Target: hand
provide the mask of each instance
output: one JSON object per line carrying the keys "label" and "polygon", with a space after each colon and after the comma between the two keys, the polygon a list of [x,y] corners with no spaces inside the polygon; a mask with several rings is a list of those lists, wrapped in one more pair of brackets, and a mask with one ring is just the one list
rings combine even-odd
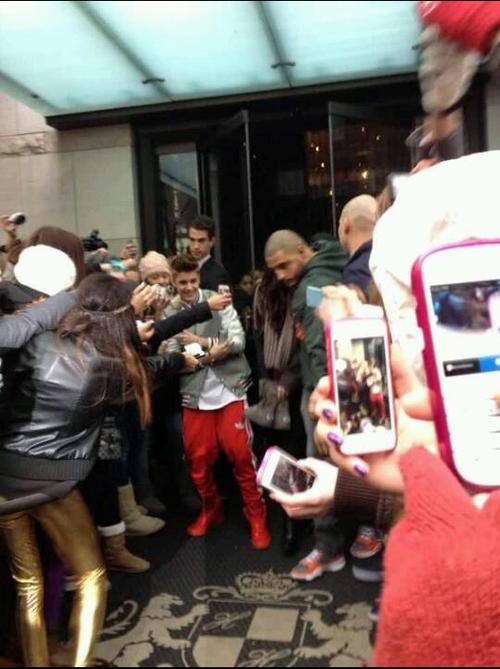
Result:
{"label": "hand", "polygon": [[158,318],[161,319],[162,315],[165,310],[169,305],[171,301],[170,297],[167,296],[163,298],[158,298],[157,296],[153,303],[153,308],[154,308]]}
{"label": "hand", "polygon": [[393,382],[396,395],[401,399],[398,404],[397,437],[397,445],[395,451],[366,455],[362,457],[344,456],[332,440],[332,435],[340,436],[336,429],[337,423],[337,407],[330,399],[330,383],[327,377],[322,379],[315,392],[315,401],[314,412],[319,421],[315,433],[315,441],[320,453],[328,456],[339,467],[364,480],[374,487],[392,493],[401,493],[405,490],[403,480],[399,467],[399,461],[403,453],[415,446],[422,445],[435,455],[439,454],[438,445],[433,421],[429,391],[421,385],[413,371],[406,365],[398,348],[394,345],[391,357]]}
{"label": "hand", "polygon": [[359,293],[353,289],[343,285],[336,286],[327,286],[323,288],[323,299],[318,309],[318,314],[324,322],[328,322],[333,319],[337,320],[352,317],[381,317],[383,313],[382,309],[377,306],[367,304],[361,301]]}
{"label": "hand", "polygon": [[122,249],[120,253],[120,258],[123,260],[130,259],[135,260],[137,257],[137,246],[133,243],[127,243]]}
{"label": "hand", "polygon": [[16,224],[10,221],[8,215],[3,215],[5,216],[0,217],[0,226],[8,235],[13,237],[17,236],[17,228]]}
{"label": "hand", "polygon": [[178,343],[184,346],[195,343],[200,343],[200,338],[192,332],[186,330],[178,334],[175,338]]}
{"label": "hand", "polygon": [[213,296],[207,300],[209,307],[211,311],[221,311],[228,307],[228,306],[232,304],[232,297],[230,293],[223,294],[218,294]]}
{"label": "hand", "polygon": [[98,249],[92,253],[92,257],[97,261],[99,262],[99,260],[108,257],[109,253],[108,249],[107,249],[103,247]]}
{"label": "hand", "polygon": [[185,368],[190,371],[195,371],[199,369],[200,365],[199,361],[196,357],[191,354],[187,353],[183,353],[182,355],[184,356],[185,362]]}
{"label": "hand", "polygon": [[149,321],[145,323],[137,323],[138,332],[141,342],[146,343],[150,341],[154,334],[154,321]]}
{"label": "hand", "polygon": [[278,385],[276,388],[276,398],[278,403],[280,403],[286,400],[288,396],[288,392],[286,388],[282,385]]}
{"label": "hand", "polygon": [[125,258],[123,259],[122,260],[123,264],[126,270],[131,269],[137,269],[137,263],[135,259],[131,258]]}
{"label": "hand", "polygon": [[312,487],[305,492],[292,495],[273,491],[270,497],[282,505],[287,514],[293,519],[302,519],[322,517],[329,514],[333,505],[338,469],[330,464],[320,460],[309,458],[298,463],[315,474],[316,478]]}
{"label": "hand", "polygon": [[422,96],[422,106],[427,113],[438,113],[443,112],[462,98],[467,91],[481,61],[481,54],[475,51],[464,49],[456,43],[442,38],[438,26],[430,25],[422,32],[418,44],[421,50],[421,59],[419,67],[419,77]]}
{"label": "hand", "polygon": [[227,357],[231,349],[232,345],[231,339],[224,342],[215,344],[209,351],[210,362],[217,362]]}
{"label": "hand", "polygon": [[131,304],[136,314],[139,315],[143,313],[146,309],[152,305],[156,297],[156,293],[153,286],[149,286],[145,284],[141,284],[133,291],[131,299]]}

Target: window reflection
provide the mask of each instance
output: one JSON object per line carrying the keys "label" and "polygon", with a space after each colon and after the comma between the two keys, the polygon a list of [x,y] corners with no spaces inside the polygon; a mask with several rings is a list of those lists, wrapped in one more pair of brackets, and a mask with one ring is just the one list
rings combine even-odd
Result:
{"label": "window reflection", "polygon": [[198,183],[196,150],[194,144],[182,145],[177,144],[160,148],[159,163],[161,190],[161,201],[164,241],[166,248],[173,253],[181,253],[186,251],[188,247],[187,226],[198,215]]}

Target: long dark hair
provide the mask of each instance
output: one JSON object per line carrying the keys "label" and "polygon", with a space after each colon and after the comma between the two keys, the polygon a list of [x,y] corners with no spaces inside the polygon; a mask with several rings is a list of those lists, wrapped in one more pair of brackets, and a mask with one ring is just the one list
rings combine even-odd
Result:
{"label": "long dark hair", "polygon": [[102,397],[111,402],[123,402],[135,397],[139,406],[141,425],[146,425],[151,419],[151,386],[137,330],[134,313],[130,303],[130,291],[124,283],[104,273],[94,273],[82,281],[79,288],[77,302],[60,323],[57,333],[62,337],[73,337],[79,345],[91,344],[103,358],[103,363],[106,369],[104,386]]}
{"label": "long dark hair", "polygon": [[[289,308],[292,294],[289,288],[277,279],[273,270],[266,269],[262,280],[258,287],[258,292],[261,303],[260,313],[266,315],[269,319],[270,324],[274,331],[279,334],[283,328]],[[255,326],[258,330],[262,330],[263,325],[257,313]]]}

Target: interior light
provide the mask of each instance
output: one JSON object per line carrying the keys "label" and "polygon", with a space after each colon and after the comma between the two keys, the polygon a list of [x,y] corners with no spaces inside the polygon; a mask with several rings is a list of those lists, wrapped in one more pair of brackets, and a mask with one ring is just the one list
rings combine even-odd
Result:
{"label": "interior light", "polygon": [[319,152],[320,150],[320,146],[316,146],[316,152]]}
{"label": "interior light", "polygon": [[322,169],[323,168],[325,168],[325,164],[323,161],[321,164]]}
{"label": "interior light", "polygon": [[364,170],[361,174],[361,176],[363,180],[367,180],[368,178],[369,173],[368,170]]}

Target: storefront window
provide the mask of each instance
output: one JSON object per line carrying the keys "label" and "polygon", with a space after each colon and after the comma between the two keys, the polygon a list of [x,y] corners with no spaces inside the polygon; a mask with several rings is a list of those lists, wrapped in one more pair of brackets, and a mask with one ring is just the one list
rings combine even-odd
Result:
{"label": "storefront window", "polygon": [[161,200],[162,224],[166,249],[173,254],[185,252],[188,247],[187,225],[198,215],[198,191],[197,158],[195,146],[191,144],[183,145],[176,144],[159,148],[159,161]]}

